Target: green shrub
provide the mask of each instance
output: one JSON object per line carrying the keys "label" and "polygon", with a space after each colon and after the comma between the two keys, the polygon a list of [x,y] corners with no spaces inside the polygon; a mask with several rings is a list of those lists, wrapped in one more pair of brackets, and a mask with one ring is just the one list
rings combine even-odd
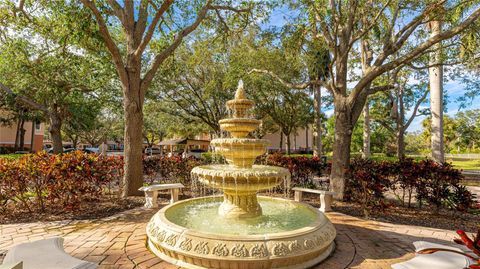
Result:
{"label": "green shrub", "polygon": [[123,174],[123,162],[120,158],[100,156],[93,154],[86,154],[78,151],[66,154],[50,155],[44,152],[30,154],[15,160],[0,159],[0,204],[2,211],[6,212],[11,209],[11,203],[30,212],[36,210],[44,211],[48,207],[61,207],[67,210],[73,210],[79,207],[84,200],[96,200],[107,185],[118,182]]}
{"label": "green shrub", "polygon": [[191,178],[190,171],[196,166],[202,165],[206,162],[192,158],[182,158],[178,156],[169,157],[163,156],[152,156],[150,157],[146,157],[143,162],[144,168],[144,173],[146,176],[147,183],[150,184],[154,182],[160,182],[164,183],[171,182],[180,182],[188,187],[191,183]]}
{"label": "green shrub", "polygon": [[[365,215],[368,215],[370,210],[377,208],[387,206],[384,195],[386,191],[390,191],[396,195],[404,206],[407,198],[407,204],[410,208],[413,196],[417,201],[417,205],[420,207],[426,203],[433,206],[435,210],[442,208],[448,208],[463,211],[473,208],[475,203],[474,195],[459,183],[463,178],[460,170],[453,168],[449,163],[442,163],[440,164],[428,159],[417,161],[408,158],[397,161],[376,161],[369,159],[361,159],[359,158],[352,161],[346,182],[346,191],[345,195],[346,199],[358,202],[362,205]],[[397,194],[399,189],[402,194]]]}

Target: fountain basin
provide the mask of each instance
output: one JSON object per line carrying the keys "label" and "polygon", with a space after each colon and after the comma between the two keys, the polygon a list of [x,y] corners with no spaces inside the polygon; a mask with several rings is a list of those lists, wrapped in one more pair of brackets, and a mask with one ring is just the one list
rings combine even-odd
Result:
{"label": "fountain basin", "polygon": [[187,268],[199,269],[210,268],[232,269],[236,268],[253,269],[279,268],[284,269],[307,268],[316,264],[328,257],[334,248],[334,240],[336,232],[333,226],[323,213],[308,205],[284,199],[258,196],[258,200],[263,209],[263,215],[259,217],[233,221],[216,216],[217,209],[222,203],[222,196],[189,199],[164,207],[154,215],[147,226],[148,247],[156,255],[168,262]]}

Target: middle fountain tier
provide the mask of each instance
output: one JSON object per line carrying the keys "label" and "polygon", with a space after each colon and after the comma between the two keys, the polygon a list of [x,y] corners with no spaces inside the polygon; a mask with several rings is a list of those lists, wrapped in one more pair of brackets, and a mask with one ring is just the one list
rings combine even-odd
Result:
{"label": "middle fountain tier", "polygon": [[228,164],[222,165],[208,165],[196,167],[191,171],[192,175],[202,183],[213,188],[223,190],[224,196],[223,202],[218,210],[219,215],[229,218],[250,218],[262,215],[262,210],[257,199],[257,192],[263,190],[270,189],[280,184],[280,183],[289,181],[290,174],[288,170],[281,167],[261,165],[254,165],[256,158],[265,153],[269,142],[268,140],[247,138],[248,134],[258,128],[261,121],[254,119],[248,117],[248,111],[255,105],[253,101],[246,99],[242,81],[240,82],[235,95],[234,99],[227,102],[227,107],[232,113],[233,117],[219,121],[221,129],[230,132],[232,138],[223,138],[211,140],[211,144],[214,148],[215,152],[223,156],[226,160]]}

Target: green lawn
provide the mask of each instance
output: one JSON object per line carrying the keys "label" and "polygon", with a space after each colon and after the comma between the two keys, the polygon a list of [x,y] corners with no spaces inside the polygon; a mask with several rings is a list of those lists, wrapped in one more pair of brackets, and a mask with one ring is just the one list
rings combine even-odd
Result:
{"label": "green lawn", "polygon": [[455,168],[465,170],[480,170],[480,159],[447,159],[447,162],[451,162]]}
{"label": "green lawn", "polygon": [[8,159],[10,160],[17,159],[25,155],[26,154],[0,154],[0,159]]}

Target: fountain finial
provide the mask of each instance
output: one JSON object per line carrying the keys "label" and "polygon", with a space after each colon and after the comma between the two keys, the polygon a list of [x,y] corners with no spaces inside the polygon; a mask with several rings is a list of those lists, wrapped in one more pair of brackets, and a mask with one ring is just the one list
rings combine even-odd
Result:
{"label": "fountain finial", "polygon": [[246,96],[244,88],[243,80],[241,78],[238,83],[237,89],[235,95],[235,99],[246,99]]}

